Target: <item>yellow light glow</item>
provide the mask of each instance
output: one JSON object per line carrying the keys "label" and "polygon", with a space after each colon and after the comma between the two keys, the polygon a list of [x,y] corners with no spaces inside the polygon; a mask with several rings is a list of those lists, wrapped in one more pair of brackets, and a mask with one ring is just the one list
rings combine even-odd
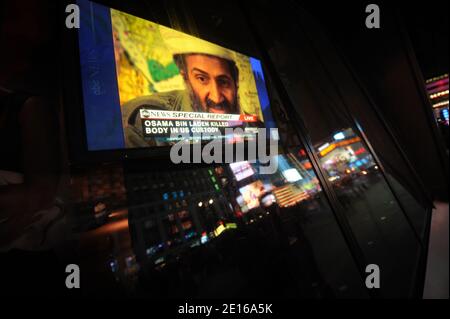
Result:
{"label": "yellow light glow", "polygon": [[225,227],[222,223],[221,225],[220,225],[214,230],[214,234],[216,237],[220,235],[226,228]]}
{"label": "yellow light glow", "polygon": [[436,108],[450,104],[449,103],[449,101],[443,101],[435,104],[433,104],[433,108]]}
{"label": "yellow light glow", "polygon": [[449,94],[449,90],[444,90],[446,91],[443,91],[436,93],[430,95],[430,99],[434,99],[439,97],[444,96]]}

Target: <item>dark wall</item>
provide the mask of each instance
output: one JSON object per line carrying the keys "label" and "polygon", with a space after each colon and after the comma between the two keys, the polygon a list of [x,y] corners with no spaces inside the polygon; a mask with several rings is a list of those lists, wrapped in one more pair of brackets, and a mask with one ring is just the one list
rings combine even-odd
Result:
{"label": "dark wall", "polygon": [[[326,30],[327,34],[346,60],[367,91],[375,106],[389,125],[426,188],[436,198],[448,198],[448,158],[438,132],[432,113],[432,109],[425,91],[423,72],[428,76],[448,72],[448,36],[445,41],[430,40],[434,46],[416,45],[421,61],[419,66],[411,39],[418,43],[423,43],[424,38],[413,37],[419,32],[430,32],[440,39],[438,35],[447,32],[441,29],[443,25],[448,25],[442,13],[436,13],[436,6],[445,11],[440,2],[420,5],[402,3],[395,5],[380,2],[381,29],[365,29],[365,4],[347,5],[344,20],[341,15],[331,14],[340,8],[328,6],[326,10],[305,3],[301,3]],[[432,32],[430,24],[436,20],[436,32]],[[402,170],[399,162],[389,161],[393,165]],[[380,154],[389,157],[389,153],[380,148]]]}
{"label": "dark wall", "polygon": [[25,0],[21,1],[3,0],[0,4],[0,42],[2,46],[0,52],[0,83],[12,90],[28,91],[37,94],[53,94],[59,82],[58,77],[58,68],[60,53],[58,45],[59,27],[58,22],[60,5],[58,1],[44,0]]}

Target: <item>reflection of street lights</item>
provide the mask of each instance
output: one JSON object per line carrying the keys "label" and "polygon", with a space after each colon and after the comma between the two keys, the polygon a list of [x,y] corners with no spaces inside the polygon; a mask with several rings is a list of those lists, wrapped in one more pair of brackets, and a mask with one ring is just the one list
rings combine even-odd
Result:
{"label": "reflection of street lights", "polygon": [[343,132],[339,132],[337,133],[333,136],[334,140],[341,140],[345,139],[345,136]]}

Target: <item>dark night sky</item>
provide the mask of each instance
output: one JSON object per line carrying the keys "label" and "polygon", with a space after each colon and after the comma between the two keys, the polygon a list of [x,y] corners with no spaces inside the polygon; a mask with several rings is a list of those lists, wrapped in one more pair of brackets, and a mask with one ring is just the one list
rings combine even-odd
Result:
{"label": "dark night sky", "polygon": [[448,73],[449,61],[449,27],[448,18],[449,14],[448,7],[448,3],[441,2],[432,3],[426,5],[415,3],[408,7],[404,11],[404,17],[415,52],[425,78],[430,78],[444,73]]}
{"label": "dark night sky", "polygon": [[408,33],[424,77],[425,79],[448,72],[449,63],[449,25],[448,21],[449,11],[448,1],[408,1],[402,0],[390,1],[374,0],[376,1],[323,2],[319,1],[289,0],[297,3],[309,11],[338,38],[345,34],[347,38],[353,35],[364,35],[367,30],[364,26],[364,22],[366,17],[365,8],[368,4],[373,3],[379,5],[380,9],[381,23],[381,28],[383,28],[383,13],[387,10],[396,12],[406,27]]}
{"label": "dark night sky", "polygon": [[[347,1],[330,1],[288,0],[275,1],[271,0],[262,1],[268,7],[274,6],[287,8],[292,3],[302,6],[316,16],[324,25],[328,24],[329,31],[336,32],[336,37],[347,37],[354,33],[364,34],[368,30],[361,30],[364,26],[364,21],[366,16],[365,7],[370,3],[379,4],[381,11],[381,21],[383,24],[383,11],[387,6],[394,7],[404,21],[425,79],[448,72],[449,42],[449,26],[448,22],[449,10],[448,1],[409,1],[403,0],[389,1],[385,0]],[[138,2],[140,6],[134,5],[138,12],[150,12],[152,16],[146,17],[153,20],[155,16],[164,15],[160,9],[164,9],[164,0],[146,0]],[[14,5],[15,1],[0,2],[0,14],[5,9],[9,8],[13,12],[21,13],[21,17],[28,12],[32,14],[37,11],[30,4],[56,3],[52,1],[25,0],[27,10],[18,11],[21,5]],[[208,12],[208,6],[198,6],[203,1],[198,1],[196,6],[189,5],[194,13],[202,12],[212,19],[212,13]],[[28,25],[22,26],[15,26],[15,30],[36,30],[35,19],[27,19]],[[238,24],[235,29],[228,32],[233,39],[240,36],[247,37]],[[285,8],[282,19],[298,19],[294,12],[290,13],[294,15],[289,17],[290,11]],[[111,0],[105,2],[120,3],[129,3],[123,0]],[[17,20],[15,15],[7,15],[12,21]],[[205,16],[204,14],[196,14],[198,19]],[[171,2],[184,2],[181,0],[172,0]],[[229,12],[232,20],[234,12]]]}

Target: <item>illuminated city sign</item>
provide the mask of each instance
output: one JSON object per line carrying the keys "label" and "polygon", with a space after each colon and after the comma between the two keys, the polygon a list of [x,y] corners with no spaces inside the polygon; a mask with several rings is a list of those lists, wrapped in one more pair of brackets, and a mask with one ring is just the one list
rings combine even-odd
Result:
{"label": "illuminated city sign", "polygon": [[296,182],[304,178],[302,178],[302,177],[297,170],[298,169],[292,168],[287,170],[286,170],[282,172],[283,176],[285,177],[288,182]]}
{"label": "illuminated city sign", "polygon": [[333,136],[334,140],[341,140],[345,139],[345,136],[343,132],[339,132],[337,133]]}

